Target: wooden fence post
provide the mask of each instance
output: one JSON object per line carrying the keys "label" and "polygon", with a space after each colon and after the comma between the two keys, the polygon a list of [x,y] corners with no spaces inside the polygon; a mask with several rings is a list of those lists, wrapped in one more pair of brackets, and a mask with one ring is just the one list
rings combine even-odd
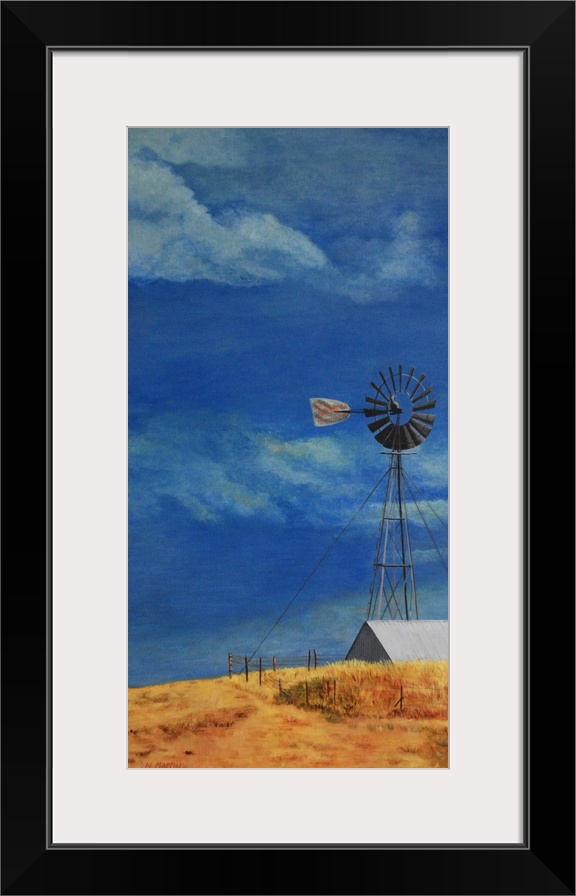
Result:
{"label": "wooden fence post", "polygon": [[308,671],[310,671],[311,657],[311,652],[309,649],[308,653],[308,657],[307,666]]}
{"label": "wooden fence post", "polygon": [[276,669],[276,656],[273,656],[273,670],[275,673]]}
{"label": "wooden fence post", "polygon": [[315,649],[314,648],[313,654],[314,652],[314,669],[318,668],[317,667],[317,653]]}
{"label": "wooden fence post", "polygon": [[245,661],[245,676],[247,682],[248,680],[248,670],[249,672],[248,665],[248,659],[246,655],[244,659]]}
{"label": "wooden fence post", "polygon": [[259,684],[261,687],[262,681],[262,659],[260,656],[259,665]]}
{"label": "wooden fence post", "polygon": [[282,697],[282,683],[281,679],[278,679],[279,691],[279,696]]}

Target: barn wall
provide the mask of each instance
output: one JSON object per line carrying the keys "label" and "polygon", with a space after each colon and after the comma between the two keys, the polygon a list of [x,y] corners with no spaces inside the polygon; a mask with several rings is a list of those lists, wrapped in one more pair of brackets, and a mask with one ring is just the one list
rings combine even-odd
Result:
{"label": "barn wall", "polygon": [[364,623],[346,657],[347,660],[352,659],[362,660],[368,662],[377,662],[390,661],[390,658],[381,644],[368,625]]}

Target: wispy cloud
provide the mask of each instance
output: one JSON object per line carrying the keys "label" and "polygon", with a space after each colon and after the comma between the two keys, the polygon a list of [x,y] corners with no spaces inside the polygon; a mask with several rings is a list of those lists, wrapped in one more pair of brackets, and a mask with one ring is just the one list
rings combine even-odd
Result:
{"label": "wispy cloud", "polygon": [[437,520],[445,524],[448,519],[448,510],[449,508],[448,501],[442,499],[428,500],[424,495],[415,494],[415,498],[420,512],[412,513],[412,519],[418,525],[424,525],[422,518],[423,517],[427,524],[431,521]]}
{"label": "wispy cloud", "polygon": [[129,234],[129,269],[132,277],[143,280],[166,279],[174,281],[205,280],[239,286],[248,286],[280,280],[299,271],[322,267],[327,263],[324,254],[305,234],[283,224],[272,214],[265,212],[238,212],[231,208],[220,211],[217,219],[200,203],[181,177],[164,164],[148,159],[132,157],[130,163],[129,192],[130,213]]}
{"label": "wispy cloud", "polygon": [[413,550],[412,555],[413,561],[416,567],[420,567],[424,564],[442,564],[442,560],[447,561],[447,547],[445,543],[438,543],[438,551],[435,547],[424,549],[417,549]]}
{"label": "wispy cloud", "polygon": [[158,508],[162,499],[169,498],[175,500],[201,523],[214,524],[233,517],[256,517],[274,522],[286,522],[289,515],[313,526],[338,526],[345,523],[364,497],[364,483],[357,477],[354,456],[335,438],[286,440],[271,432],[256,432],[253,427],[242,428],[222,416],[217,427],[227,434],[225,440],[215,442],[213,434],[201,429],[185,429],[181,420],[166,415],[151,421],[147,432],[134,434],[130,440],[130,504],[133,515],[146,515]]}
{"label": "wispy cloud", "polygon": [[430,498],[432,493],[436,491],[445,491],[448,485],[448,474],[447,451],[442,445],[432,444],[430,439],[426,444],[426,450],[418,452],[416,456],[410,458],[410,466],[406,470],[409,486],[413,488],[416,496],[421,495],[423,491]]}
{"label": "wispy cloud", "polygon": [[313,438],[288,441],[269,434],[256,435],[257,456],[256,461],[261,469],[284,482],[294,485],[309,484],[321,491],[329,490],[334,470],[342,470],[350,463],[342,447],[335,439],[317,440]]}
{"label": "wispy cloud", "polygon": [[[176,501],[199,524],[214,525],[233,519],[256,518],[265,522],[285,524],[289,521],[317,528],[328,528],[337,532],[353,518],[355,529],[376,532],[381,516],[385,482],[369,495],[378,482],[371,465],[363,463],[362,454],[354,451],[345,435],[288,440],[276,433],[259,431],[253,426],[242,426],[223,415],[218,420],[217,431],[226,432],[226,440],[216,440],[212,431],[184,427],[181,419],[166,415],[151,420],[147,432],[133,435],[130,441],[130,465],[131,469],[130,508],[133,515],[142,517],[157,512],[166,498]],[[423,489],[414,493],[427,525],[436,531],[447,518],[448,502]],[[416,529],[425,529],[420,513],[413,506],[409,516]]]}
{"label": "wispy cloud", "polygon": [[440,245],[438,241],[426,235],[421,215],[414,211],[402,213],[393,223],[393,230],[390,242],[383,253],[382,258],[376,269],[378,279],[412,284],[417,283],[427,286],[433,285],[438,279],[436,264],[440,251]]}
{"label": "wispy cloud", "polygon": [[153,423],[148,431],[131,437],[129,449],[131,475],[130,507],[133,514],[142,516],[158,510],[161,501],[167,498],[177,501],[193,518],[202,523],[213,524],[228,518],[257,516],[263,519],[281,521],[283,517],[265,483],[253,475],[250,466],[234,463],[234,450],[238,443],[235,437],[229,437],[223,450],[216,453],[210,437],[201,430],[185,432],[174,418],[165,417]]}
{"label": "wispy cloud", "polygon": [[330,283],[332,289],[361,304],[395,301],[403,295],[406,289],[417,286],[426,290],[438,286],[441,281],[442,243],[427,231],[424,214],[415,209],[387,217],[386,235],[364,238],[358,235],[350,236],[346,234],[334,241],[330,249],[331,267],[322,274]]}
{"label": "wispy cloud", "polygon": [[177,282],[203,280],[235,286],[255,286],[296,277],[308,291],[345,296],[357,303],[396,302],[416,287],[425,291],[443,286],[446,276],[445,237],[437,235],[438,220],[444,220],[445,156],[427,136],[421,145],[410,132],[359,131],[352,146],[346,129],[189,129],[143,128],[129,131],[130,242],[129,267],[131,277],[142,280],[166,279]]}
{"label": "wispy cloud", "polygon": [[129,151],[134,156],[141,152],[144,157],[156,158],[175,165],[194,164],[209,167],[236,168],[244,166],[249,156],[249,142],[242,132],[225,128],[130,128],[129,133]]}

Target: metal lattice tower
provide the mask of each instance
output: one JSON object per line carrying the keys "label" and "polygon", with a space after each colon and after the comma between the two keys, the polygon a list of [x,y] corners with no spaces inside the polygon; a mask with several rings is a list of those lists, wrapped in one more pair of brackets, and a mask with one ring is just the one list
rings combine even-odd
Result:
{"label": "metal lattice tower", "polygon": [[400,363],[396,372],[390,366],[388,376],[380,372],[380,383],[370,382],[375,394],[366,397],[367,406],[361,411],[354,411],[345,403],[329,399],[310,399],[315,426],[325,426],[340,422],[354,413],[363,413],[370,420],[368,427],[389,458],[384,489],[384,495],[367,618],[371,620],[385,619],[402,620],[418,619],[418,604],[410,535],[403,456],[422,443],[431,431],[435,416],[426,412],[435,408],[436,400],[431,396],[432,388],[424,386],[425,374],[416,377],[413,367],[405,374]]}
{"label": "metal lattice tower", "polygon": [[367,619],[418,619],[418,604],[413,562],[403,466],[403,454],[422,443],[431,431],[434,415],[422,412],[435,408],[436,400],[431,397],[432,387],[424,387],[425,373],[416,378],[413,366],[406,375],[399,363],[397,372],[390,367],[388,377],[380,371],[380,384],[370,383],[376,394],[365,398],[369,405],[364,411],[365,416],[373,419],[368,425],[376,440],[388,450],[389,464],[385,484],[385,492],[368,609]]}
{"label": "metal lattice tower", "polygon": [[374,564],[374,574],[370,591],[370,598],[367,619],[418,619],[417,595],[412,555],[409,524],[404,483],[401,451],[391,453],[385,491],[378,542]]}

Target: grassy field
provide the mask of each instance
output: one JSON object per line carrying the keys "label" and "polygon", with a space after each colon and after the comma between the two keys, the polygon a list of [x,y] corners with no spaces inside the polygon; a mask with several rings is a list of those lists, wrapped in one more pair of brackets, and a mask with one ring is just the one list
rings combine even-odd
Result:
{"label": "grassy field", "polygon": [[310,670],[302,668],[263,672],[260,684],[258,672],[251,672],[248,681],[242,676],[186,681],[128,689],[128,763],[130,768],[439,768],[448,767],[448,667],[446,661],[385,664],[370,664],[353,661]]}

